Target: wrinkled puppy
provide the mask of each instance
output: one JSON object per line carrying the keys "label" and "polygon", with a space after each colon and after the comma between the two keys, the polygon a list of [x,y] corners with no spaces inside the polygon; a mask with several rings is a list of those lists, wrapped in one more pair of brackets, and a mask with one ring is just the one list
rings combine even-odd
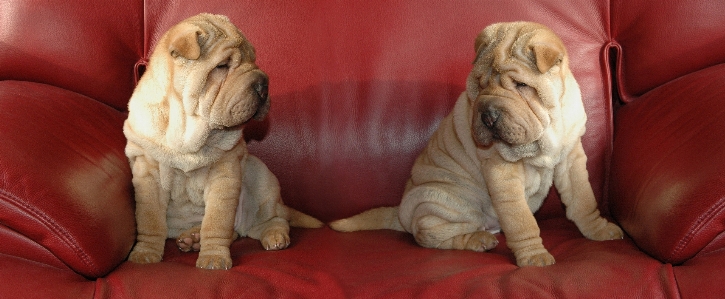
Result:
{"label": "wrinkled puppy", "polygon": [[259,159],[249,154],[242,136],[243,125],[252,118],[259,120],[264,118],[270,107],[267,91],[269,78],[255,64],[255,53],[252,46],[225,16],[201,14],[178,23],[162,36],[150,59],[148,69],[139,82],[128,104],[129,114],[124,126],[127,143],[125,151],[131,163],[136,204],[137,241],[128,259],[138,263],[159,262],[162,258],[166,237],[177,238],[178,247],[184,251],[196,250],[200,252],[195,266],[210,269],[229,269],[232,265],[229,246],[237,236],[247,236],[259,240],[267,250],[285,249],[289,244],[289,225],[305,227],[321,227],[322,222],[283,205],[277,179]]}
{"label": "wrinkled puppy", "polygon": [[424,150],[416,160],[401,203],[399,207],[374,209],[330,224],[333,229],[344,231],[371,229],[395,229],[412,233],[418,243],[424,247],[481,251],[492,249],[499,243],[492,234],[502,230],[519,266],[543,266],[553,264],[555,259],[543,246],[533,213],[540,208],[553,183],[556,187],[567,210],[566,216],[574,222],[585,237],[594,240],[622,239],[623,233],[619,227],[601,217],[588,177],[585,154],[580,140],[585,130],[586,117],[579,88],[568,66],[568,57],[562,41],[549,29],[539,24],[523,22],[492,24],[480,33],[475,42],[477,56],[467,82],[467,89],[458,99],[451,113],[444,119]]}

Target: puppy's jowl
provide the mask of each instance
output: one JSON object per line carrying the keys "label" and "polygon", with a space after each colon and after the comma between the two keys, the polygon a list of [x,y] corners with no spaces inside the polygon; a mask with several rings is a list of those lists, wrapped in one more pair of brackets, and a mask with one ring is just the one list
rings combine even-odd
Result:
{"label": "puppy's jowl", "polygon": [[129,115],[124,125],[124,132],[128,141],[125,151],[131,163],[136,204],[137,241],[128,259],[138,263],[159,262],[162,258],[166,238],[177,238],[177,244],[182,251],[196,250],[200,252],[195,266],[212,269],[229,269],[232,265],[229,248],[232,241],[239,236],[258,239],[267,250],[285,249],[289,244],[289,225],[305,227],[320,227],[322,223],[311,217],[287,207],[281,202],[278,180],[259,159],[249,154],[242,136],[243,125],[251,119],[262,120],[269,110],[267,75],[256,66],[254,48],[225,16],[201,14],[180,22],[162,36],[151,56],[147,70],[139,82],[129,102]]}
{"label": "puppy's jowl", "polygon": [[594,240],[607,240],[623,238],[623,232],[618,226],[601,217],[588,177],[585,154],[581,142],[585,129],[586,118],[579,87],[569,68],[569,60],[563,43],[552,31],[540,24],[521,22],[493,24],[482,31],[475,42],[477,56],[467,82],[467,89],[458,99],[451,113],[445,117],[414,165],[400,207],[374,209],[352,217],[331,223],[332,228],[342,231],[373,229],[395,229],[412,233],[420,245],[433,248],[484,251],[495,247],[498,242],[493,233],[502,230],[519,266],[541,266],[554,264],[554,257],[543,247],[539,228],[533,215],[541,206],[551,186],[555,185],[567,210],[567,217],[574,222],[585,237]]}

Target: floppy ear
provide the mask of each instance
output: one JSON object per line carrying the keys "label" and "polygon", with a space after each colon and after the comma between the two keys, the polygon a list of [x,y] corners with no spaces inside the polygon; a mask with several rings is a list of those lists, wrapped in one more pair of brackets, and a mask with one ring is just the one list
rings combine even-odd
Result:
{"label": "floppy ear", "polygon": [[180,56],[187,59],[194,60],[199,59],[201,52],[200,39],[204,33],[200,29],[193,26],[188,27],[174,32],[170,38],[169,50],[172,57],[176,58]]}
{"label": "floppy ear", "polygon": [[[490,43],[490,34],[491,28],[496,25],[492,25],[483,29],[476,37],[474,45],[474,49],[476,54],[473,63],[475,65],[481,57],[481,51],[487,47],[488,43]],[[474,100],[478,95],[479,81],[479,76],[477,76],[476,68],[474,65],[474,68],[469,74],[466,81],[466,91],[470,100]]]}
{"label": "floppy ear", "polygon": [[476,55],[473,62],[475,64],[479,57],[480,57],[481,51],[487,47],[488,43],[490,43],[490,33],[487,31],[488,27],[487,27],[479,33],[475,40],[474,48]]}
{"label": "floppy ear", "polygon": [[538,69],[542,74],[545,73],[554,66],[558,64],[562,61],[564,55],[563,51],[557,48],[547,44],[537,43],[529,46],[534,55],[534,61]]}
{"label": "floppy ear", "polygon": [[485,48],[487,43],[487,35],[486,37],[485,32],[482,31],[477,37],[475,41],[474,49],[477,54],[479,53],[481,49]]}

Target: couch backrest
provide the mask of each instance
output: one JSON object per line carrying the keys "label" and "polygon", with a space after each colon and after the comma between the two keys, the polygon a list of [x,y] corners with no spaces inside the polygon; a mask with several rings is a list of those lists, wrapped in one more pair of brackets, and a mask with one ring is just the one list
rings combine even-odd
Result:
{"label": "couch backrest", "polygon": [[0,2],[0,80],[14,80],[38,82],[56,86],[82,94],[107,104],[119,110],[124,110],[129,97],[135,85],[133,67],[140,57],[143,46],[143,18],[144,14],[143,1],[96,1],[90,0],[68,1],[9,0]]}
{"label": "couch backrest", "polygon": [[449,112],[455,100],[462,91],[474,57],[474,39],[485,26],[499,21],[530,20],[546,24],[559,34],[569,48],[574,73],[581,86],[589,118],[585,144],[589,157],[589,168],[597,196],[603,198],[605,173],[611,135],[610,100],[602,51],[607,41],[607,6],[599,1],[587,1],[576,4],[563,4],[558,1],[510,1],[505,4],[468,1],[453,4],[436,1],[372,1],[359,2],[319,1],[276,2],[251,1],[230,5],[224,1],[148,2],[147,34],[148,53],[163,32],[178,21],[202,11],[228,15],[255,46],[259,66],[270,75],[271,114],[266,122],[252,125],[246,129],[252,151],[262,159],[281,180],[284,201],[327,221],[354,214],[375,206],[398,204],[413,161],[443,116]]}
{"label": "couch backrest", "polygon": [[725,62],[725,1],[680,1],[614,0],[612,4],[612,25],[611,32],[613,41],[619,49],[619,58],[617,67],[618,83],[622,99],[627,102],[653,89],[677,78]]}

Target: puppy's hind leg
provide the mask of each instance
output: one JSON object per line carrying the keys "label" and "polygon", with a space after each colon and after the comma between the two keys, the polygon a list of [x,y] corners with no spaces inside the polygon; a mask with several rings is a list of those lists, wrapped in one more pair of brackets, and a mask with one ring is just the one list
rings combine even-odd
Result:
{"label": "puppy's hind leg", "polygon": [[[244,187],[242,192],[243,198],[238,209],[237,222],[245,225],[237,226],[237,230],[241,235],[250,237],[259,240],[266,250],[278,250],[287,248],[290,244],[289,229],[288,215],[289,211],[282,203],[281,199],[279,183],[277,179],[261,160],[250,154],[246,160]],[[314,226],[316,220],[310,217],[304,222]]]}
{"label": "puppy's hind leg", "polygon": [[[183,252],[188,252],[192,251],[197,252],[199,251],[201,246],[200,243],[201,239],[200,232],[201,226],[195,226],[185,231],[180,234],[176,241],[178,249]],[[235,232],[232,239],[234,240],[238,238],[238,234]]]}
{"label": "puppy's hind leg", "polygon": [[470,250],[480,252],[492,249],[498,245],[498,239],[490,232],[486,231],[484,220],[488,217],[470,201],[437,188],[423,187],[410,190],[406,195],[401,206],[401,223],[405,222],[410,224],[407,229],[414,235],[417,243],[423,247],[445,249]]}
{"label": "puppy's hind leg", "polygon": [[200,226],[195,226],[190,229],[183,232],[179,235],[176,241],[178,249],[183,252],[188,252],[193,251],[198,252],[200,249]]}
{"label": "puppy's hind leg", "polygon": [[417,243],[424,247],[443,249],[470,250],[472,251],[481,252],[495,248],[498,244],[497,238],[491,233],[484,230],[480,230],[476,225],[469,223],[457,223],[449,221],[434,215],[421,216],[416,222],[414,236]]}
{"label": "puppy's hind leg", "polygon": [[290,244],[289,229],[288,221],[280,217],[274,217],[266,221],[251,228],[249,232],[249,237],[260,241],[265,250],[279,250],[287,248]]}

